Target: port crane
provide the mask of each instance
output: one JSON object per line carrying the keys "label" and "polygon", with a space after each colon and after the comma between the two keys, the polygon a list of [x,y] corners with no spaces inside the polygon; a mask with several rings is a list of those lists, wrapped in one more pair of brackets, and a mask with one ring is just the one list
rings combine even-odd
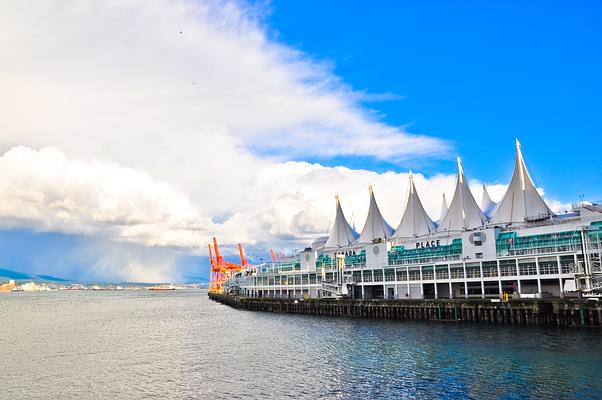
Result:
{"label": "port crane", "polygon": [[213,251],[211,244],[208,244],[208,248],[211,266],[209,291],[219,293],[223,293],[224,289],[224,284],[228,278],[230,278],[234,273],[242,271],[249,267],[249,263],[243,252],[242,246],[239,242],[238,247],[240,260],[240,264],[238,264],[225,260],[221,254],[215,237],[213,237]]}

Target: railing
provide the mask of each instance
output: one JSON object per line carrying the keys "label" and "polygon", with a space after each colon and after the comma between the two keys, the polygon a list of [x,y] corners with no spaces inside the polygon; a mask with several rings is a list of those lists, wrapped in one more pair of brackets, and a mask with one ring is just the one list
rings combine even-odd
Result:
{"label": "railing", "polygon": [[543,213],[533,216],[527,217],[525,218],[525,222],[534,222],[544,220],[550,218],[550,214],[548,211],[547,213]]}
{"label": "railing", "polygon": [[598,291],[602,290],[602,276],[595,276],[597,277],[593,277],[591,281],[592,286],[592,290],[597,291]]}
{"label": "railing", "polygon": [[481,276],[480,269],[474,268],[467,268],[466,271],[467,278],[480,278]]}
{"label": "railing", "polygon": [[559,270],[558,265],[554,264],[546,264],[542,265],[540,262],[540,274],[543,275],[549,275],[558,274]]}
{"label": "railing", "polygon": [[389,260],[389,265],[394,266],[412,265],[419,264],[430,264],[440,262],[453,261],[457,261],[461,259],[461,255],[460,254],[456,255],[449,255],[440,257],[424,258],[411,259],[393,260],[394,261]]}
{"label": "railing", "polygon": [[525,236],[519,236],[514,232],[507,232],[501,233],[496,241],[496,251],[498,256],[509,256],[545,254],[575,251],[579,248],[581,241],[580,235],[578,231],[562,231],[564,232]]}
{"label": "railing", "polygon": [[519,265],[519,272],[521,276],[536,275],[537,275],[537,271],[536,266],[535,264],[531,265]]}
{"label": "railing", "polygon": [[498,275],[497,267],[495,268],[483,268],[483,277],[497,277]]}
{"label": "railing", "polygon": [[464,271],[462,270],[456,269],[452,269],[451,272],[451,278],[454,279],[464,279]]}
{"label": "railing", "polygon": [[436,271],[436,276],[438,280],[444,280],[449,278],[449,275],[447,270],[440,270]]}
{"label": "railing", "polygon": [[512,249],[508,249],[505,251],[498,251],[497,254],[499,257],[510,256],[533,255],[556,253],[574,252],[580,249],[578,243],[573,245],[566,245],[551,247],[538,247],[532,248]]}
{"label": "railing", "polygon": [[581,261],[577,263],[573,263],[569,264],[569,270],[571,274],[584,274],[584,269]]}

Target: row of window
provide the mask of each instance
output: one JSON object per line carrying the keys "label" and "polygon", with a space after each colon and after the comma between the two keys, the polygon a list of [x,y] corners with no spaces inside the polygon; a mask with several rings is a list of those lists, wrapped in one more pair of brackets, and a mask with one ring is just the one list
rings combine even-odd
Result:
{"label": "row of window", "polygon": [[[352,275],[355,282],[358,283],[431,280],[436,279],[440,280],[489,277],[497,277],[518,276],[526,276],[537,275],[537,265],[535,260],[502,260],[498,262],[468,263],[465,267],[450,265],[448,271],[448,266],[422,266],[422,275],[420,267],[409,270],[392,268],[357,271],[353,271]],[[280,275],[272,276],[261,276],[255,277],[255,285],[262,286],[279,285],[301,285],[321,283],[323,279],[320,273],[310,274]],[[574,256],[561,256],[559,265],[556,258],[543,258],[539,260],[539,271],[541,275],[551,275],[561,273],[569,273],[574,261]],[[326,272],[325,281],[331,281],[337,278],[337,272]]]}

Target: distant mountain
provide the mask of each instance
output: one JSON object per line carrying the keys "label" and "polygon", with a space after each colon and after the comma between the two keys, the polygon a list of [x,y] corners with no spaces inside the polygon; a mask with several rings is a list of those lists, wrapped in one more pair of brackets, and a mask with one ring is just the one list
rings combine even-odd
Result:
{"label": "distant mountain", "polygon": [[55,277],[48,275],[35,275],[37,278],[48,281],[65,282],[70,282],[70,280],[61,278]]}
{"label": "distant mountain", "polygon": [[70,280],[60,278],[48,275],[33,275],[11,270],[7,269],[0,268],[0,280],[12,279],[17,280],[45,281],[50,282],[70,282]]}
{"label": "distant mountain", "polygon": [[[12,279],[22,281],[29,280],[27,281],[60,282],[74,282],[74,281],[44,274],[36,275],[20,272],[3,268],[0,268],[0,282]],[[204,277],[192,276],[183,276],[182,279],[177,281],[177,283],[186,284],[208,284],[210,280]],[[154,283],[132,282],[121,282],[122,284],[146,286]],[[85,282],[88,283],[116,283],[114,282]]]}
{"label": "distant mountain", "polygon": [[198,283],[203,284],[207,284],[209,283],[209,279],[203,277],[191,276],[183,276],[182,279],[183,280],[179,283],[187,284]]}

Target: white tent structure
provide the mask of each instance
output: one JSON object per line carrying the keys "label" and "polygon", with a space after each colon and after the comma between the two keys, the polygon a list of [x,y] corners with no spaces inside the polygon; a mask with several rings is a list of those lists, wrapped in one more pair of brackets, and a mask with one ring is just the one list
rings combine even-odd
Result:
{"label": "white tent structure", "polygon": [[485,184],[483,184],[483,192],[481,202],[481,208],[485,215],[489,217],[491,216],[491,214],[497,205],[498,204],[492,201],[488,192]]}
{"label": "white tent structure", "polygon": [[385,239],[391,237],[394,230],[386,221],[382,215],[376,202],[372,187],[373,186],[369,186],[370,203],[367,218],[358,240],[359,243],[371,243],[377,239]]}
{"label": "white tent structure", "polygon": [[408,193],[404,213],[400,222],[394,234],[394,237],[403,238],[415,237],[429,234],[430,233],[435,230],[435,224],[426,212],[418,195],[414,184],[413,175],[410,170],[409,177],[409,182]]}
{"label": "white tent structure", "polygon": [[444,192],[442,198],[442,203],[439,220],[440,222],[447,213],[449,208],[447,202],[446,197]]}
{"label": "white tent structure", "polygon": [[516,143],[516,157],[514,170],[512,178],[508,188],[504,196],[493,211],[492,222],[498,224],[518,224],[531,221],[546,219],[554,215],[537,191],[531,179],[523,159],[520,143],[517,138]]}
{"label": "white tent structure", "polygon": [[440,221],[438,228],[439,231],[460,231],[475,228],[484,225],[488,220],[476,202],[469,188],[464,175],[461,159],[458,156],[458,172],[456,184],[453,197],[447,213]]}
{"label": "white tent structure", "polygon": [[325,248],[338,248],[350,245],[356,241],[359,235],[348,223],[345,217],[341,207],[338,195],[335,196],[336,202],[336,209],[335,220],[329,237],[325,244]]}

